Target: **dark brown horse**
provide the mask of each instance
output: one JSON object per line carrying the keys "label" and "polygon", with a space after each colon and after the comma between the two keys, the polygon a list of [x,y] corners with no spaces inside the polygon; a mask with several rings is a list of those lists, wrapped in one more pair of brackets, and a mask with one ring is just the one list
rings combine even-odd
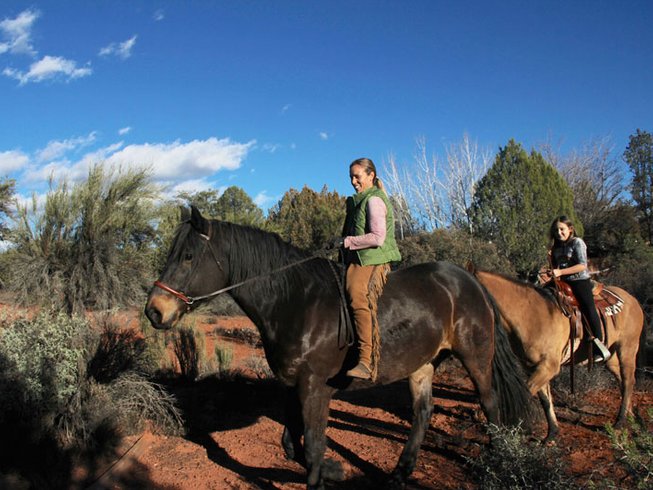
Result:
{"label": "dark brown horse", "polygon": [[[244,283],[229,293],[259,329],[268,363],[278,379],[288,387],[285,430],[281,441],[287,455],[307,466],[308,488],[323,488],[323,478],[332,478],[339,468],[333,462],[323,461],[330,399],[337,389],[370,386],[370,382],[353,380],[344,374],[356,361],[344,339],[339,288],[333,268],[340,265],[323,258],[311,258],[308,253],[283,242],[277,235],[255,229],[203,218],[194,207],[178,229],[164,271],[149,296],[145,311],[154,328],[170,328],[197,303],[193,300],[231,285]],[[429,263],[401,270],[390,274],[378,307],[381,343],[377,383],[384,384],[408,377],[414,412],[411,433],[390,481],[400,487],[414,468],[418,450],[429,424],[433,408],[432,381],[435,363],[452,353],[462,361],[478,391],[481,405],[490,423],[519,422],[530,396],[518,373],[519,363],[512,355],[506,335],[498,323],[490,300],[478,282],[463,269],[447,263]]]}
{"label": "dark brown horse", "polygon": [[[493,297],[506,321],[510,338],[530,373],[528,387],[533,395],[538,394],[548,422],[547,441],[553,440],[559,429],[552,402],[550,381],[559,374],[562,363],[569,363],[570,323],[559,307],[553,295],[534,285],[498,274],[482,271],[474,271],[475,275]],[[621,387],[622,402],[616,421],[618,427],[626,421],[627,415],[632,414],[632,397],[635,381],[636,359],[643,327],[644,315],[641,306],[635,298],[622,289],[612,286],[608,287],[624,300],[622,311],[607,320],[606,344],[613,355],[607,361],[606,366],[619,382]],[[588,360],[588,349],[578,343],[573,362],[586,364]]]}

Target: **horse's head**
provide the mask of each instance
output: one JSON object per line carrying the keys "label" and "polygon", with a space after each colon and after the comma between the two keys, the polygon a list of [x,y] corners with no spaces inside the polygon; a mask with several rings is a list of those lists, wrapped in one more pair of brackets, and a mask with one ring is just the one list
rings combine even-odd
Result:
{"label": "horse's head", "polygon": [[145,309],[145,314],[153,326],[158,329],[167,329],[175,325],[182,316],[196,306],[196,299],[223,288],[228,281],[223,265],[224,261],[213,235],[217,231],[210,221],[204,218],[195,207],[191,207],[190,216],[187,209],[182,211],[182,220],[172,244],[164,270],[149,294]]}

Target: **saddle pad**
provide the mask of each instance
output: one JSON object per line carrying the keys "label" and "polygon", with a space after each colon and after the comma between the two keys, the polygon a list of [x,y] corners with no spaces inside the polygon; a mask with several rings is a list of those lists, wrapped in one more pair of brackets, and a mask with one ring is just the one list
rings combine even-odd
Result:
{"label": "saddle pad", "polygon": [[612,316],[618,314],[621,310],[624,304],[623,299],[616,294],[605,287],[600,290],[599,294],[594,296],[594,300],[597,308],[607,316]]}

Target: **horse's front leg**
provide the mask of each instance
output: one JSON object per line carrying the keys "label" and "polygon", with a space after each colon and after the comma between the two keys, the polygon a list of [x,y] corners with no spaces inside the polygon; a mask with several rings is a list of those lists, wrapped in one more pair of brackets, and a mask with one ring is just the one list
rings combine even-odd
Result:
{"label": "horse's front leg", "polygon": [[329,411],[329,404],[334,390],[326,385],[325,380],[310,375],[304,380],[300,381],[298,388],[299,400],[301,404],[302,417],[304,426],[304,450],[307,472],[307,489],[324,489],[324,477],[332,477],[325,472],[323,462],[326,445],[326,429]]}
{"label": "horse's front leg", "polygon": [[302,411],[297,388],[295,387],[289,387],[286,392],[286,401],[284,414],[285,422],[284,431],[282,437],[282,446],[287,457],[298,462],[303,466],[307,466],[301,440],[304,430]]}

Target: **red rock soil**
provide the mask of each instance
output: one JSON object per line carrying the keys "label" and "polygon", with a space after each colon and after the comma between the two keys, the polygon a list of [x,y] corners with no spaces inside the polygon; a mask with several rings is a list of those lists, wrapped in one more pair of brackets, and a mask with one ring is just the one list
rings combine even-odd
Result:
{"label": "red rock soil", "polygon": [[[301,466],[285,458],[280,442],[282,432],[283,392],[273,379],[260,379],[249,368],[253,356],[263,356],[262,351],[245,342],[219,334],[226,329],[255,329],[248,319],[220,317],[208,323],[198,323],[206,334],[208,352],[212,352],[215,341],[231,344],[234,354],[233,367],[240,370],[242,376],[216,385],[207,377],[191,397],[193,433],[182,437],[156,435],[150,432],[126,438],[122,460],[99,482],[115,488],[134,486],[163,489],[305,489],[305,472]],[[407,383],[401,382],[389,386],[338,395],[332,402],[327,434],[328,442],[327,456],[342,463],[345,474],[344,482],[327,484],[327,488],[379,488],[396,463],[409,432],[410,402]],[[471,489],[475,486],[465,465],[465,457],[474,457],[486,442],[481,423],[484,419],[470,381],[457,361],[448,361],[437,371],[433,385],[435,410],[413,474],[407,488],[418,489]],[[619,393],[616,385],[609,389],[584,393],[581,404],[572,409],[557,406],[561,429],[557,444],[579,485],[584,486],[591,477],[596,482],[603,475],[613,476],[620,471],[615,462],[615,455],[603,426],[612,421],[618,409]],[[634,403],[642,413],[653,405],[650,381],[635,392]],[[546,434],[543,422],[537,429],[536,436],[541,438]]]}

